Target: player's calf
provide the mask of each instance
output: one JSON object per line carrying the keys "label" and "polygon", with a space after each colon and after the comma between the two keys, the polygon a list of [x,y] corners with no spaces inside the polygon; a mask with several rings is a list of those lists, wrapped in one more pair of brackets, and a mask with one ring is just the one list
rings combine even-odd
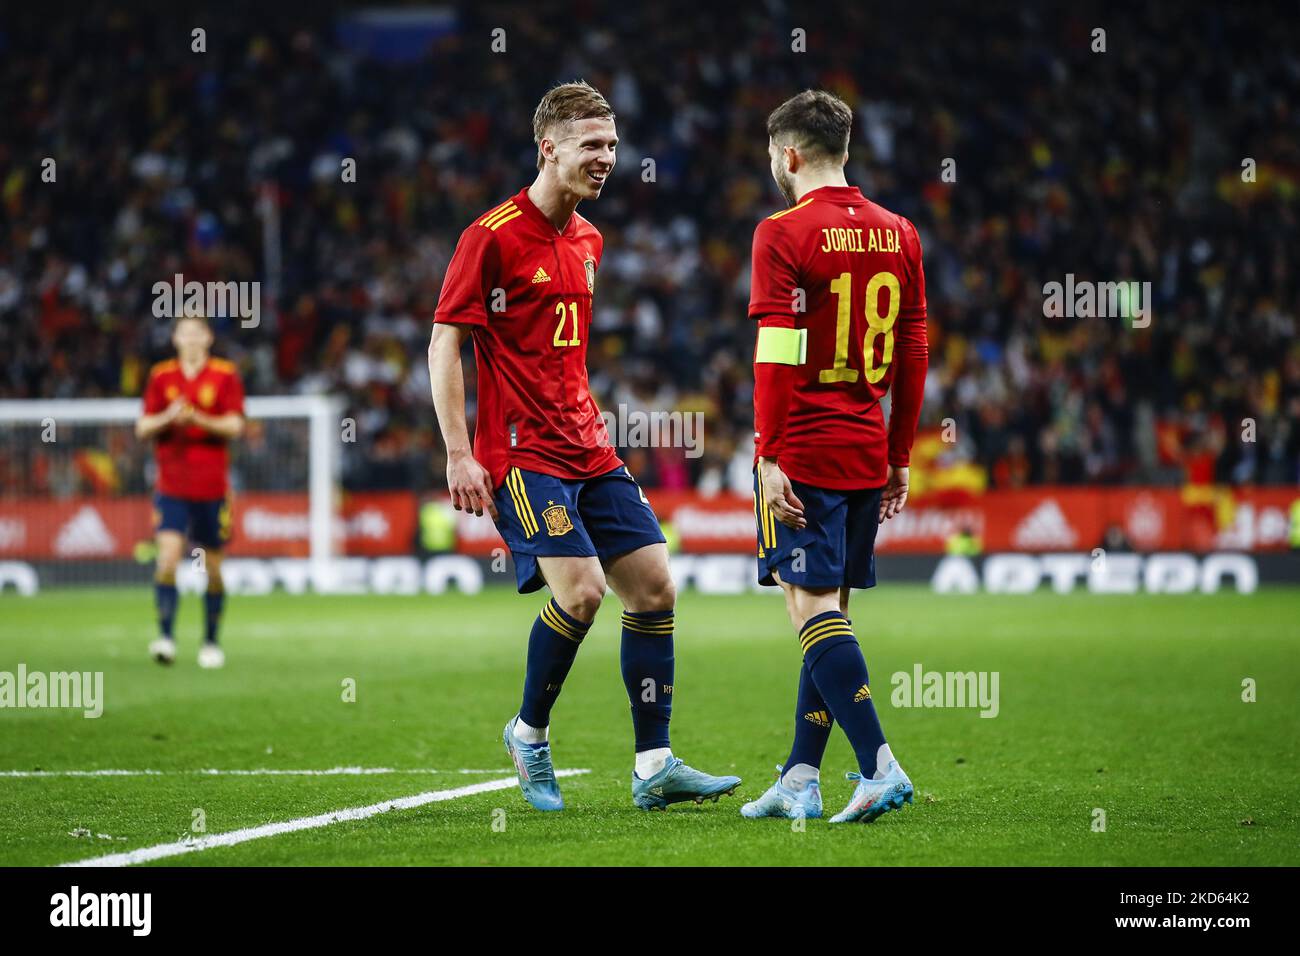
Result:
{"label": "player's calf", "polygon": [[635,776],[643,781],[660,772],[672,756],[669,731],[674,687],[673,610],[623,613],[620,655],[621,672],[630,703],[636,759]]}
{"label": "player's calf", "polygon": [[218,644],[218,637],[225,604],[224,582],[221,573],[220,563],[221,557],[219,553],[212,552],[208,558],[208,587],[204,597],[205,619],[205,630],[204,641],[199,653],[198,662],[201,668],[214,669],[224,666],[225,656]]}
{"label": "player's calf", "polygon": [[[160,530],[156,537],[157,561],[155,574],[154,593],[158,635],[148,648],[151,658],[163,664],[171,664],[175,658],[174,623],[179,601],[179,594],[176,584],[176,575],[184,540],[181,534],[171,530]],[[162,517],[165,521],[165,512]]]}
{"label": "player's calf", "polygon": [[529,637],[523,695],[518,716],[519,726],[517,732],[520,739],[530,743],[543,743],[547,738],[551,712],[592,621],[582,621],[564,610],[553,598],[542,609],[534,623]]}

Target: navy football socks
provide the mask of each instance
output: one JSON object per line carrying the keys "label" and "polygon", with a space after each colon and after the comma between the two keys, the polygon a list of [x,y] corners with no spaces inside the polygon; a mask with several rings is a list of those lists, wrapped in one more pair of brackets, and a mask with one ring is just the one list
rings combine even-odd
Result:
{"label": "navy football socks", "polygon": [[571,668],[581,643],[591,625],[580,621],[569,615],[552,599],[543,608],[534,624],[529,638],[523,698],[519,712],[520,719],[529,726],[539,729],[549,727],[551,710],[560,693],[564,681]]}
{"label": "navy football socks", "polygon": [[209,644],[216,644],[220,623],[224,608],[225,597],[223,589],[219,591],[208,591],[205,595],[205,642]]}
{"label": "navy football socks", "polygon": [[631,706],[636,752],[670,747],[669,732],[674,675],[674,658],[673,641],[674,611],[669,610],[649,612],[624,612],[622,619],[621,670]]}
{"label": "navy football socks", "polygon": [[783,765],[785,771],[799,764],[806,764],[818,770],[833,728],[833,718],[812,677],[809,667],[806,663],[801,668],[796,703],[794,737],[790,754]]}
{"label": "navy football socks", "polygon": [[155,581],[155,600],[157,611],[160,634],[169,639],[173,638],[174,621],[178,604],[178,591],[173,578],[171,582]]}
{"label": "navy football socks", "polygon": [[861,774],[869,780],[877,770],[877,755],[885,740],[870,693],[868,669],[848,619],[837,610],[825,612],[808,619],[799,635],[805,665],[834,718],[844,730],[857,757]]}

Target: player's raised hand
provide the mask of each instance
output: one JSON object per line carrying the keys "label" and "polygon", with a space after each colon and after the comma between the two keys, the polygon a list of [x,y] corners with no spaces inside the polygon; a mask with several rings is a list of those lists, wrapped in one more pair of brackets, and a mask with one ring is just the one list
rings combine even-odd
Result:
{"label": "player's raised hand", "polygon": [[883,523],[886,519],[891,518],[903,510],[908,496],[909,471],[908,467],[896,467],[891,465],[888,469],[887,483],[881,497],[879,523]]}
{"label": "player's raised hand", "polygon": [[778,521],[792,529],[799,530],[806,526],[803,504],[793,491],[791,482],[774,461],[760,461],[762,481],[761,491],[766,505]]}
{"label": "player's raised hand", "polygon": [[447,469],[447,480],[453,506],[456,510],[470,511],[480,517],[486,510],[494,520],[499,516],[493,498],[490,475],[484,467],[468,452],[450,454]]}

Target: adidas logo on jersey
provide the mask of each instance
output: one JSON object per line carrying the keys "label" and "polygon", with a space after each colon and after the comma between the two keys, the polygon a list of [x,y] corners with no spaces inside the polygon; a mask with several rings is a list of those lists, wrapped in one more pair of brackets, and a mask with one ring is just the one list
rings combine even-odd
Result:
{"label": "adidas logo on jersey", "polygon": [[871,696],[868,685],[864,684],[854,695],[853,699],[854,703],[859,703],[871,698]]}
{"label": "adidas logo on jersey", "polygon": [[813,723],[817,726],[825,728],[831,726],[830,719],[826,711],[815,711],[804,714],[804,719]]}
{"label": "adidas logo on jersey", "polygon": [[531,280],[532,284],[537,284],[551,281],[551,277],[546,272],[543,268],[539,267]]}

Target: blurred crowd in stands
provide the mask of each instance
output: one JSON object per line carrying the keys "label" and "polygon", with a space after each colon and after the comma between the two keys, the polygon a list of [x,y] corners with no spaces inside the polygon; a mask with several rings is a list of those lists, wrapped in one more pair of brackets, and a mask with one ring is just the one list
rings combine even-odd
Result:
{"label": "blurred crowd in stands", "polygon": [[[8,13],[0,32],[0,398],[139,396],[151,363],[169,355],[169,323],[152,316],[153,283],[172,279],[259,281],[265,298],[259,328],[215,318],[219,354],[238,362],[250,395],[326,391],[344,395],[359,438],[344,451],[345,484],[357,488],[440,488],[445,468],[429,397],[426,345],[444,269],[464,225],[532,180],[531,112],[550,84],[582,76],[604,92],[618,114],[619,166],[601,200],[581,210],[606,237],[589,352],[590,379],[601,407],[705,413],[704,455],[688,460],[679,449],[627,449],[631,469],[647,487],[749,488],[753,326],[746,317],[751,236],[758,220],[783,206],[767,171],[765,115],[791,93],[814,85],[839,92],[857,113],[846,176],[868,196],[915,221],[924,242],[931,342],[922,467],[959,473],[975,488],[1057,484],[1300,482],[1300,22],[1286,6],[1072,5],[1063,11],[988,4],[940,7],[764,2],[722,13],[680,0],[650,5],[474,4],[450,15],[418,59],[358,47],[340,26],[351,7],[231,5],[207,16],[96,5],[72,17],[44,17],[39,7]],[[1151,321],[1045,316],[1043,284],[1075,280],[1151,282]],[[205,27],[205,53],[193,51],[193,27]],[[340,176],[346,158],[356,160],[355,183]]]}

